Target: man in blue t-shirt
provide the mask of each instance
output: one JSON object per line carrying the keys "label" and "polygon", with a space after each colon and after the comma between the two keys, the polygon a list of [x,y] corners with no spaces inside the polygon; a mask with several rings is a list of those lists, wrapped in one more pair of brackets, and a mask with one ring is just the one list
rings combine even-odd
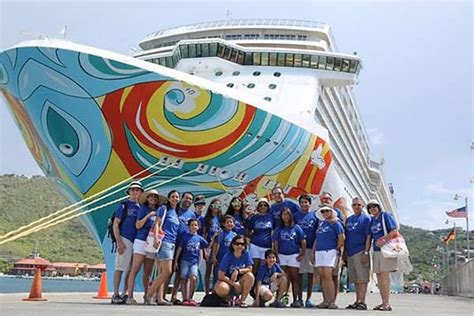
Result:
{"label": "man in blue t-shirt", "polygon": [[281,187],[275,187],[272,191],[272,195],[274,202],[271,206],[270,210],[270,214],[272,214],[274,227],[278,227],[280,219],[280,214],[283,209],[285,207],[290,209],[293,215],[297,212],[300,211],[300,207],[296,204],[290,200],[286,200],[283,191]]}
{"label": "man in blue t-shirt", "polygon": [[[135,224],[140,206],[138,202],[140,195],[143,191],[142,184],[138,181],[132,181],[128,187],[126,192],[128,195],[128,200],[120,204],[115,212],[113,224],[113,231],[117,244],[117,251],[115,255],[114,287],[114,291],[111,302],[113,304],[125,304],[128,297],[127,295],[128,281],[133,252],[133,245],[137,230]],[[124,293],[120,297],[119,292],[119,287],[123,272],[126,273],[124,285]]]}
{"label": "man in blue t-shirt", "polygon": [[347,263],[349,282],[355,284],[356,292],[356,299],[355,303],[348,305],[346,309],[368,310],[365,302],[367,287],[369,281],[370,269],[369,258],[370,242],[371,244],[370,235],[371,217],[362,212],[364,205],[362,199],[355,197],[352,201],[352,207],[354,214],[347,218],[345,225],[345,233],[346,237],[343,260]]}

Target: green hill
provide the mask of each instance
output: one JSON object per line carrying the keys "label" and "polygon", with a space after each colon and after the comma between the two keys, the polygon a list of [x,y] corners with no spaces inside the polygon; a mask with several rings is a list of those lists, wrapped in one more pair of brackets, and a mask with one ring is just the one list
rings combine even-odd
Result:
{"label": "green hill", "polygon": [[[30,254],[34,248],[36,239],[39,243],[38,249],[41,256],[51,261],[84,262],[91,264],[103,263],[103,259],[101,250],[79,219],[77,218],[6,244],[0,245],[0,259],[5,267],[5,261],[24,257]],[[8,175],[2,175],[0,179],[0,236],[8,232],[60,209],[68,205],[65,199],[59,194],[57,189],[45,177],[37,176],[30,178],[24,176]]]}

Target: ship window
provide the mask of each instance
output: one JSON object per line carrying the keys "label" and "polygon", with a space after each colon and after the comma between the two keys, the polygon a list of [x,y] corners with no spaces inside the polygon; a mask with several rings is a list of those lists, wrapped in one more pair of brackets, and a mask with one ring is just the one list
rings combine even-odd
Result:
{"label": "ship window", "polygon": [[235,71],[231,74],[234,76],[238,76],[240,73],[240,71]]}
{"label": "ship window", "polygon": [[220,44],[218,44],[217,49],[217,56],[222,58],[224,56],[224,52],[225,48],[224,45]]}
{"label": "ship window", "polygon": [[207,43],[203,43],[201,46],[201,51],[202,57],[209,57],[209,44]]}
{"label": "ship window", "polygon": [[317,68],[318,66],[318,56],[316,55],[312,55],[311,58],[311,68]]}
{"label": "ship window", "polygon": [[259,71],[255,71],[254,73],[253,71],[253,76],[260,76],[261,73]]}
{"label": "ship window", "polygon": [[291,54],[287,53],[286,56],[286,60],[285,65],[288,66],[292,67],[293,66],[293,62],[294,54]]}
{"label": "ship window", "polygon": [[318,68],[321,69],[325,69],[326,63],[326,59],[328,59],[324,56],[320,56],[319,59],[319,64]]}
{"label": "ship window", "polygon": [[277,85],[272,83],[273,84],[269,84],[268,87],[270,89],[274,89],[278,86]]}
{"label": "ship window", "polygon": [[357,68],[357,61],[355,60],[351,60],[350,71],[351,73],[355,73]]}
{"label": "ship window", "polygon": [[268,65],[269,53],[262,53],[261,56],[261,64],[262,66],[266,66]]}
{"label": "ship window", "polygon": [[172,59],[169,55],[168,57],[165,57],[165,59],[166,67],[171,68],[173,68]]}
{"label": "ship window", "polygon": [[231,54],[231,58],[230,60],[235,63],[237,62],[238,50],[234,49],[233,49]]}
{"label": "ship window", "polygon": [[303,55],[302,62],[302,66],[306,68],[309,68],[310,66],[310,60],[311,56],[309,55]]}
{"label": "ship window", "polygon": [[280,77],[281,75],[281,73],[279,72],[275,72],[274,75],[276,77]]}
{"label": "ship window", "polygon": [[255,84],[253,83],[249,83],[247,86],[247,88],[251,89],[255,87]]}
{"label": "ship window", "polygon": [[231,54],[231,48],[227,47],[225,47],[224,54],[223,58],[229,60],[230,60]]}
{"label": "ship window", "polygon": [[277,65],[280,66],[284,66],[285,64],[285,53],[278,53],[277,58]]}
{"label": "ship window", "polygon": [[339,71],[341,71],[342,61],[342,59],[338,58],[336,58],[335,61],[335,65],[334,70]]}
{"label": "ship window", "polygon": [[342,71],[347,72],[349,72],[350,62],[349,60],[345,59],[343,61],[342,67]]}
{"label": "ship window", "polygon": [[260,61],[261,53],[253,53],[253,65],[260,65]]}
{"label": "ship window", "polygon": [[194,44],[190,44],[192,45],[189,45],[189,57],[192,58],[196,57],[196,48]]}
{"label": "ship window", "polygon": [[221,71],[217,71],[215,74],[215,76],[222,76],[223,72]]}
{"label": "ship window", "polygon": [[196,57],[202,57],[202,48],[201,44],[196,44]]}
{"label": "ship window", "polygon": [[269,64],[271,66],[276,66],[277,64],[277,53],[270,53],[270,57]]}
{"label": "ship window", "polygon": [[177,55],[178,54],[176,54],[172,56],[173,64],[173,68],[177,65],[180,59]]}
{"label": "ship window", "polygon": [[234,83],[228,83],[226,86],[230,88],[234,87]]}
{"label": "ship window", "polygon": [[182,58],[188,58],[189,54],[188,56],[188,45],[181,45],[180,48]]}
{"label": "ship window", "polygon": [[270,102],[272,100],[271,97],[265,97],[264,100]]}
{"label": "ship window", "polygon": [[210,43],[210,45],[209,49],[210,53],[209,56],[216,56],[217,54],[217,43]]}
{"label": "ship window", "polygon": [[253,53],[245,53],[244,64],[245,65],[251,65],[253,61]]}
{"label": "ship window", "polygon": [[334,58],[332,57],[328,57],[327,60],[326,69],[329,70],[333,70],[334,66]]}
{"label": "ship window", "polygon": [[165,59],[166,58],[159,58],[159,61],[160,65],[165,66],[166,66]]}
{"label": "ship window", "polygon": [[295,54],[294,59],[294,66],[297,67],[301,67],[301,61],[302,55],[300,54]]}
{"label": "ship window", "polygon": [[237,62],[238,64],[243,65],[244,63],[244,52],[242,51],[238,51]]}

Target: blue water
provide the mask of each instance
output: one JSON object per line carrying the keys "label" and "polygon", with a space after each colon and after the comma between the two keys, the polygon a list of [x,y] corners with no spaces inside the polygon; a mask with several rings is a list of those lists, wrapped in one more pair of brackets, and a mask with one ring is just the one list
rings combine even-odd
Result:
{"label": "blue water", "polygon": [[[68,280],[58,279],[50,280],[42,279],[42,292],[97,292],[99,287],[99,282],[96,280]],[[10,278],[0,277],[0,293],[18,293],[29,292],[30,290],[33,279]]]}

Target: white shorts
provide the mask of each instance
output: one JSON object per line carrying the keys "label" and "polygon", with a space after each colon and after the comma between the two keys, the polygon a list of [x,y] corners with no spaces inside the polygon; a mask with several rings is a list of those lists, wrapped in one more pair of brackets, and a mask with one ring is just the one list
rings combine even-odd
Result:
{"label": "white shorts", "polygon": [[270,290],[272,294],[278,291],[278,286],[277,284],[272,282],[270,285],[261,285],[259,289],[259,293],[263,293],[264,291],[268,289]]}
{"label": "white shorts", "polygon": [[249,253],[252,259],[258,259],[265,260],[265,253],[269,248],[265,248],[257,246],[254,244],[250,244],[250,246]]}
{"label": "white shorts", "polygon": [[139,239],[135,239],[133,246],[133,253],[136,254],[144,255],[145,257],[150,259],[154,259],[156,255],[155,253],[151,253],[146,251],[145,250],[146,241],[141,240]]}
{"label": "white shorts", "polygon": [[335,268],[338,261],[338,254],[336,249],[332,249],[330,250],[316,251],[315,254],[315,267],[330,267]]}
{"label": "white shorts", "polygon": [[133,252],[133,243],[129,240],[126,238],[122,238],[124,244],[126,248],[123,254],[119,255],[118,250],[115,255],[115,271],[120,271],[127,272],[130,270]]}
{"label": "white shorts", "polygon": [[278,254],[279,260],[280,260],[279,265],[282,266],[286,266],[291,267],[300,268],[301,262],[297,261],[296,257],[297,258],[299,254],[286,255],[282,254]]}

